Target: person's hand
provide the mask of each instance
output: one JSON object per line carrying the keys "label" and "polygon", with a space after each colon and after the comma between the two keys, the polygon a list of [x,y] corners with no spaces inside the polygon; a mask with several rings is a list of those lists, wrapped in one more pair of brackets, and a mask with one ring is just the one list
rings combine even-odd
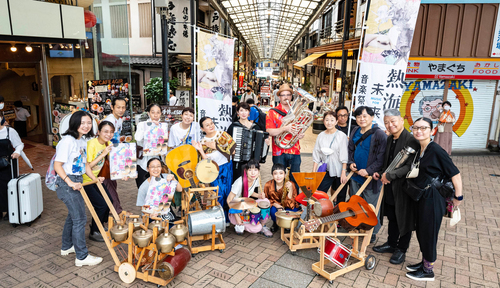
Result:
{"label": "person's hand", "polygon": [[17,153],[13,153],[11,156],[12,159],[18,159],[20,156],[21,155]]}
{"label": "person's hand", "polygon": [[106,156],[112,149],[113,145],[109,145],[103,150],[102,155]]}
{"label": "person's hand", "polygon": [[299,140],[305,137],[305,134],[303,133],[299,133],[297,137],[298,137]]}
{"label": "person's hand", "polygon": [[343,170],[341,174],[341,184],[343,184],[347,183],[348,179],[347,181],[347,177],[345,173],[345,170]]}
{"label": "person's hand", "polygon": [[216,148],[216,145],[214,141],[209,141],[205,143],[205,145],[213,150],[217,149]]}
{"label": "person's hand", "polygon": [[365,170],[367,169],[362,169],[358,171],[358,175],[361,175],[359,176],[365,177],[369,175],[367,171]]}
{"label": "person's hand", "polygon": [[291,199],[293,194],[293,185],[289,180],[286,184],[286,188],[288,189],[288,195],[287,195],[289,199]]}
{"label": "person's hand", "polygon": [[271,146],[271,137],[269,137],[265,139],[265,143],[269,146]]}
{"label": "person's hand", "polygon": [[458,207],[463,201],[460,201],[454,198],[453,199],[453,203],[454,207]]}
{"label": "person's hand", "polygon": [[380,174],[377,172],[376,171],[373,175],[373,179],[378,181],[380,178]]}
{"label": "person's hand", "polygon": [[106,179],[103,177],[97,177],[97,179],[100,183],[104,183],[102,182]]}
{"label": "person's hand", "polygon": [[282,128],[282,132],[290,132],[288,133],[292,132],[293,128],[292,129],[292,124],[288,124],[290,125],[287,125],[283,127]]}
{"label": "person's hand", "polygon": [[152,120],[152,121],[155,125],[159,125],[159,120]]}
{"label": "person's hand", "polygon": [[123,181],[127,181],[131,178],[128,176],[124,176],[126,177],[122,178]]}
{"label": "person's hand", "polygon": [[76,183],[71,181],[68,185],[70,187],[74,190],[76,191],[81,190],[82,186],[82,184],[80,183]]}
{"label": "person's hand", "polygon": [[390,182],[386,177],[386,173],[383,173],[382,177],[381,178],[382,183],[385,184],[390,184]]}
{"label": "person's hand", "polygon": [[172,174],[168,174],[166,178],[167,181],[169,182],[175,179],[174,175]]}
{"label": "person's hand", "polygon": [[192,145],[196,150],[201,151],[203,150],[201,143],[196,141],[194,141],[193,140]]}
{"label": "person's hand", "polygon": [[237,224],[238,225],[242,225],[242,221],[240,215],[238,214],[234,214],[235,217],[234,217]]}
{"label": "person's hand", "polygon": [[260,200],[261,199],[265,199],[266,197],[265,193],[261,192],[259,195]]}
{"label": "person's hand", "polygon": [[352,163],[350,166],[350,170],[353,171],[357,171],[357,167],[355,163]]}

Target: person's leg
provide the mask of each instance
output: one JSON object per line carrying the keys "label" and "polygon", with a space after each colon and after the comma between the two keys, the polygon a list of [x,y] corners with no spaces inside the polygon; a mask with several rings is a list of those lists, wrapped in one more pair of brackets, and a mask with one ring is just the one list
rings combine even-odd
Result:
{"label": "person's leg", "polygon": [[350,195],[355,195],[361,187],[362,185],[354,180],[352,179],[351,178],[350,185],[351,190]]}
{"label": "person's leg", "polygon": [[[322,191],[323,192],[328,193],[328,191],[334,182],[335,178],[330,176],[328,171],[327,171],[322,181],[317,189],[318,191]],[[332,193],[333,195],[334,191],[332,188]]]}
{"label": "person's leg", "polygon": [[[388,237],[387,244],[389,244],[392,248],[396,248],[398,246],[399,232],[396,215],[395,212],[395,207],[396,206],[385,203],[384,210],[384,214],[387,216],[388,220]],[[406,252],[406,248],[405,251],[403,252]]]}
{"label": "person's leg", "polygon": [[[372,204],[376,209],[378,199],[379,197],[379,193],[374,193],[374,191],[370,189],[366,189],[366,187],[363,192],[361,194],[362,197],[368,204]],[[377,216],[379,220],[373,231],[373,235],[376,235],[380,229],[381,228],[380,221],[380,211],[379,214]]]}
{"label": "person's leg", "polygon": [[[344,202],[346,201],[347,187],[349,186],[349,182],[347,182],[340,191],[337,196],[335,203]],[[332,191],[332,194],[342,185],[340,177],[335,177],[331,187]]]}
{"label": "person's leg", "polygon": [[[109,208],[103,197],[96,184],[92,184],[94,185],[89,185],[84,187],[84,188],[89,199],[94,207],[96,213],[101,223],[107,222],[109,214]],[[95,232],[99,232],[97,225],[94,219],[92,219],[91,229],[90,230],[90,234],[93,234]]]}
{"label": "person's leg", "polygon": [[146,179],[147,178],[146,176],[148,172],[143,169],[138,165],[137,164],[137,169],[138,177],[135,179],[136,183],[138,189]]}
{"label": "person's leg", "polygon": [[270,216],[272,220],[274,224],[275,222],[276,224],[276,215],[275,215],[278,210],[276,207],[272,206],[271,205]]}
{"label": "person's leg", "polygon": [[279,164],[277,163],[284,165],[286,169],[285,162],[285,155],[283,154],[279,156],[272,156],[273,165],[274,164]]}
{"label": "person's leg", "polygon": [[117,191],[117,181],[115,180],[105,179],[107,180],[104,180],[103,184],[109,192],[109,195],[110,193],[112,199],[113,205],[117,213],[120,214],[123,210],[121,206]]}

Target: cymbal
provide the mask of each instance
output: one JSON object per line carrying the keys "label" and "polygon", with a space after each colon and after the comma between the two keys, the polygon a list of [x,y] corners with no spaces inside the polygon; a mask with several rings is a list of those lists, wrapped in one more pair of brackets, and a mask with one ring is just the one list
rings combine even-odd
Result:
{"label": "cymbal", "polygon": [[242,197],[238,198],[236,198],[232,200],[232,201],[228,203],[228,206],[233,209],[240,210],[247,210],[256,207],[257,205],[256,201],[250,198]]}

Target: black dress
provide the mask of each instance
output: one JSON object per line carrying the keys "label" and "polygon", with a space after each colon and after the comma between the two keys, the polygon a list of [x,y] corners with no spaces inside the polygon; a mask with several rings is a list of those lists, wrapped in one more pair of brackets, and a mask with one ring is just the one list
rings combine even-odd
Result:
{"label": "black dress", "polygon": [[[417,203],[416,214],[416,234],[424,260],[432,262],[436,261],[437,255],[437,242],[442,220],[446,210],[446,200],[433,185],[431,188],[427,189],[421,198]],[[420,161],[419,173],[418,177],[414,179],[414,183],[422,189],[431,183],[431,179],[441,175],[450,178],[460,173],[460,172],[444,149],[436,143],[430,141]],[[420,151],[418,151],[416,155],[420,155]]]}

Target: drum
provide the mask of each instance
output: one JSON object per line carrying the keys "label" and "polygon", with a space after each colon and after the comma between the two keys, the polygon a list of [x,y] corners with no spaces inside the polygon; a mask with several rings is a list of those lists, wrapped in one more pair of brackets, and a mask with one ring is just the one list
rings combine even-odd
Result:
{"label": "drum", "polygon": [[226,225],[226,221],[224,213],[222,206],[218,205],[219,206],[214,206],[205,210],[195,212],[188,214],[188,220],[189,234],[192,236],[210,234],[212,233],[212,225],[216,224],[215,225],[216,233],[220,234],[225,232]]}
{"label": "drum", "polygon": [[203,183],[211,183],[216,180],[219,174],[219,167],[216,162],[210,159],[205,159],[200,161],[196,167],[196,175],[199,180]]}
{"label": "drum", "polygon": [[180,274],[187,265],[191,259],[191,254],[190,250],[185,247],[183,247],[176,250],[174,256],[169,255],[163,260],[159,266],[159,274],[162,279],[167,280],[171,279]]}
{"label": "drum", "polygon": [[243,224],[249,224],[250,222],[250,211],[248,210],[243,210],[243,211],[240,215],[241,221],[242,219]]}
{"label": "drum", "polygon": [[313,210],[314,214],[318,217],[325,217],[333,214],[333,211],[334,207],[332,202],[328,199],[320,199],[314,203]]}
{"label": "drum", "polygon": [[[345,268],[350,257],[352,251],[342,244],[336,239],[329,236],[325,237],[325,242],[324,257],[329,260],[335,264],[340,268]],[[320,250],[318,247],[318,251],[320,254]]]}
{"label": "drum", "polygon": [[259,224],[260,219],[261,215],[261,209],[257,207],[250,209],[250,222],[252,225],[256,225]]}
{"label": "drum", "polygon": [[260,208],[261,218],[262,220],[266,221],[268,220],[270,216],[270,212],[271,208],[270,207],[270,203],[267,201],[262,201],[258,203],[258,207]]}

